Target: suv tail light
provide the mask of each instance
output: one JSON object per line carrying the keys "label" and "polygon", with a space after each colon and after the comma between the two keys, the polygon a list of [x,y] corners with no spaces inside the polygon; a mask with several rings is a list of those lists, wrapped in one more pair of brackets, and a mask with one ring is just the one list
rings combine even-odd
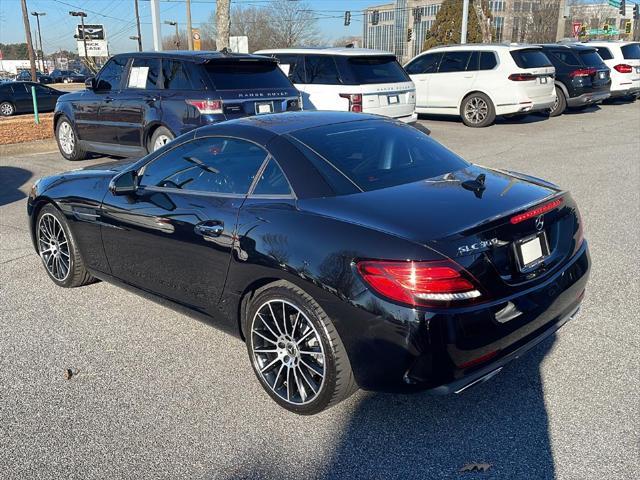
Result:
{"label": "suv tail light", "polygon": [[338,94],[342,98],[347,98],[349,101],[349,111],[354,112],[360,113],[363,111],[362,102],[362,94]]}
{"label": "suv tail light", "polygon": [[619,65],[615,65],[613,68],[620,73],[632,73],[632,66],[627,64],[617,64]]}
{"label": "suv tail light", "polygon": [[510,220],[510,224],[517,224],[529,219],[533,218],[552,210],[559,206],[563,201],[562,197],[532,209],[524,213],[513,216]]}
{"label": "suv tail light", "polygon": [[194,106],[200,114],[223,114],[222,104],[221,100],[208,100],[185,100],[187,104]]}
{"label": "suv tail light", "polygon": [[531,81],[536,79],[536,76],[530,73],[514,73],[516,74],[511,74],[508,78],[509,80],[516,81]]}
{"label": "suv tail light", "polygon": [[589,68],[575,70],[569,73],[569,77],[572,78],[581,77],[585,77],[595,75],[597,71],[597,69],[593,67],[589,67]]}
{"label": "suv tail light", "polygon": [[474,284],[471,276],[457,264],[451,261],[415,262],[401,262],[368,260],[356,262],[357,270],[367,284],[377,293],[388,299],[410,305],[437,306],[445,306],[450,303],[460,303],[476,299],[482,295],[478,288]]}

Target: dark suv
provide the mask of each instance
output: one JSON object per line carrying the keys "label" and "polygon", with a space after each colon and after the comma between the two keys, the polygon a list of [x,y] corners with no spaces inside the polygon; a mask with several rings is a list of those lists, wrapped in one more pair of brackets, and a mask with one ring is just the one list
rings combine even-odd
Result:
{"label": "dark suv", "polygon": [[569,107],[581,107],[593,104],[604,100],[610,96],[610,71],[594,47],[575,44],[542,44],[543,51],[556,69],[555,78],[557,100],[550,112],[551,117],[560,115]]}
{"label": "dark suv", "polygon": [[56,106],[54,118],[54,129],[61,154],[68,160],[78,160],[86,157],[87,151],[118,156],[139,156],[156,150],[177,136],[203,125],[245,116],[288,111],[301,109],[300,94],[279,67],[275,59],[253,55],[218,52],[141,52],[116,55],[110,59],[96,76],[86,79],[87,90],[61,96]]}

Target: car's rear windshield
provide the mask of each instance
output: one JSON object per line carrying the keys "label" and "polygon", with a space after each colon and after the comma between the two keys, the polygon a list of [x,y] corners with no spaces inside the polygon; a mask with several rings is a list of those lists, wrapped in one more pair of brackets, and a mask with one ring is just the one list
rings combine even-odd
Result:
{"label": "car's rear windshield", "polygon": [[247,61],[216,61],[205,63],[204,67],[217,90],[233,90],[256,89],[285,88],[291,88],[292,84],[278,66],[276,62],[266,61]]}
{"label": "car's rear windshield", "polygon": [[[413,182],[438,176],[467,167],[468,163],[414,127],[384,120],[364,120],[347,124],[343,123],[307,129],[291,133],[294,137],[322,156],[327,162],[364,191],[369,191]],[[332,179],[326,178],[330,184]]]}
{"label": "car's rear windshield", "polygon": [[602,58],[599,55],[596,50],[584,50],[579,52],[581,58],[583,62],[586,66],[602,66],[603,62]]}
{"label": "car's rear windshield", "polygon": [[364,56],[360,57],[349,57],[348,62],[351,71],[357,83],[362,84],[391,83],[411,81],[408,76],[394,56]]}
{"label": "car's rear windshield", "polygon": [[640,43],[633,43],[631,44],[625,45],[621,47],[622,52],[625,59],[640,59]]}
{"label": "car's rear windshield", "polygon": [[540,49],[526,49],[524,50],[519,50],[511,51],[510,53],[517,66],[524,69],[533,68],[550,67],[552,64],[546,55]]}

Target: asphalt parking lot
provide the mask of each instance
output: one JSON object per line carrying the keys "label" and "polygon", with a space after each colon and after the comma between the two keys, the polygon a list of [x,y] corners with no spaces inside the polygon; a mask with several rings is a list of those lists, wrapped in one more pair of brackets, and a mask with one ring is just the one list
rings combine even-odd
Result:
{"label": "asphalt parking lot", "polygon": [[[34,178],[104,160],[67,163],[56,151],[2,155],[0,165],[0,478],[213,478],[453,478],[546,479],[637,478],[640,429],[640,283],[638,279],[640,211],[640,102],[596,107],[548,120],[532,115],[522,120],[502,120],[488,129],[470,129],[457,120],[423,119],[435,138],[474,163],[524,172],[554,181],[570,190],[581,208],[593,262],[591,279],[580,315],[529,354],[506,367],[499,376],[458,396],[434,397],[424,394],[405,396],[359,392],[335,408],[314,417],[299,417],[275,406],[254,378],[243,343],[208,326],[102,282],[75,290],[58,289],[49,279],[29,243],[24,201]],[[464,466],[474,462],[491,465],[485,472],[459,473]],[[69,381],[62,374],[68,366],[78,371]]]}

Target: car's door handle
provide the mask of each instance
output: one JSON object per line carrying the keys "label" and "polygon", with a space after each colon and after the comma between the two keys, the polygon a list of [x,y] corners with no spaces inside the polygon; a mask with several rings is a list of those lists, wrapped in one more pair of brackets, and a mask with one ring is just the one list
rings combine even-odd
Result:
{"label": "car's door handle", "polygon": [[194,228],[195,233],[199,235],[203,236],[205,241],[213,241],[223,233],[224,229],[223,223],[218,221],[208,221],[197,224]]}
{"label": "car's door handle", "polygon": [[115,100],[113,97],[105,97],[104,102],[107,103],[111,102]]}
{"label": "car's door handle", "polygon": [[473,75],[466,76],[466,75],[463,77],[468,79],[469,78],[473,78]]}
{"label": "car's door handle", "polygon": [[154,102],[158,101],[158,97],[156,96],[146,96],[145,98],[147,102]]}

